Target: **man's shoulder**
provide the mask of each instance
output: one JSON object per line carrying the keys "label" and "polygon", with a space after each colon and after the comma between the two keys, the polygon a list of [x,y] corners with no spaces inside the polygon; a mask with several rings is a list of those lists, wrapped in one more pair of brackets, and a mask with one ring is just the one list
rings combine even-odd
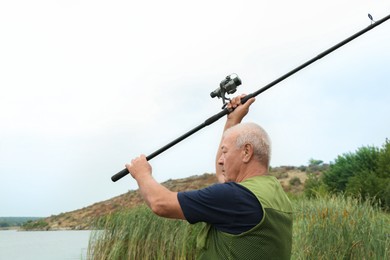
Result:
{"label": "man's shoulder", "polygon": [[251,190],[254,188],[259,189],[257,188],[262,187],[262,189],[269,189],[273,190],[273,189],[281,187],[281,186],[280,182],[276,179],[276,177],[269,175],[264,175],[260,176],[255,176],[247,179],[239,183],[241,185]]}
{"label": "man's shoulder", "polygon": [[234,182],[227,182],[229,183],[215,184],[199,190],[179,192],[178,195],[178,199],[181,207],[186,218],[190,223],[205,222],[211,224],[218,230],[232,234],[238,234],[248,230],[258,224],[262,217],[262,208],[260,202],[253,193],[241,185]]}
{"label": "man's shoulder", "polygon": [[279,209],[282,211],[291,212],[292,208],[291,207],[291,203],[281,184],[276,178],[277,177],[266,175],[268,176],[257,176],[253,178],[248,179],[241,183],[240,184],[246,187],[254,193],[261,203],[265,208],[272,208]]}
{"label": "man's shoulder", "polygon": [[204,188],[197,190],[183,191],[178,193],[181,195],[193,196],[212,197],[215,199],[219,198],[226,199],[231,198],[229,197],[237,196],[237,193],[239,193],[243,191],[245,192],[249,192],[249,190],[241,185],[235,182],[228,182],[224,183],[220,183],[214,184]]}

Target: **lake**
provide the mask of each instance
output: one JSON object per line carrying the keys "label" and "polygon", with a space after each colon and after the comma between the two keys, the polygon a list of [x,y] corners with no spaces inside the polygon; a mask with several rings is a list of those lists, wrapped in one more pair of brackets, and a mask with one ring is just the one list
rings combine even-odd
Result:
{"label": "lake", "polygon": [[75,259],[86,259],[88,244],[91,231],[30,231],[0,230],[0,259],[3,260],[31,260],[51,260],[56,259],[60,260],[64,259],[68,260]]}

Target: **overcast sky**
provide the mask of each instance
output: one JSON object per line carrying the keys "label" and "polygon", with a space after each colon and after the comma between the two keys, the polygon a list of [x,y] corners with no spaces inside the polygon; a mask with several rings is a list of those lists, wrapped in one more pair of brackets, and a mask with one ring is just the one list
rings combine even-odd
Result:
{"label": "overcast sky", "polygon": [[[202,1],[89,1],[16,0],[0,2],[0,216],[47,216],[81,208],[138,188],[129,175],[115,183],[109,179],[134,157],[142,153],[147,155],[200,124],[206,119],[220,111],[222,104],[221,99],[211,99],[210,94],[228,74],[237,73],[243,82],[236,93],[252,93],[339,42],[370,25],[368,13],[378,20],[390,14],[390,1],[311,1],[307,0],[289,1]],[[273,143],[272,166],[291,165],[307,165],[310,158],[331,162],[339,155],[367,145],[380,147],[390,135],[390,20],[374,29],[258,96],[245,120],[259,123],[268,131]],[[225,117],[150,161],[156,178],[160,182],[214,171],[214,159]]]}

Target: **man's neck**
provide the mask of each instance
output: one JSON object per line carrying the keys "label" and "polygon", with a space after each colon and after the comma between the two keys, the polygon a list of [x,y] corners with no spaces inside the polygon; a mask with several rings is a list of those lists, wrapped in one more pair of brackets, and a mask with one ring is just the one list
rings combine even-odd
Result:
{"label": "man's neck", "polygon": [[242,174],[238,174],[236,182],[241,182],[247,179],[257,176],[262,176],[269,175],[268,168],[258,163],[254,164],[250,164],[246,165],[247,166],[242,169]]}

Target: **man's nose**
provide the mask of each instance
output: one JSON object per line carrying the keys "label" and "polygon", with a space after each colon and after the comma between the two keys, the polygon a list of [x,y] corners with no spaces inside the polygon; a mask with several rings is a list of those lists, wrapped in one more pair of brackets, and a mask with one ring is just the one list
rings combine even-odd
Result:
{"label": "man's nose", "polygon": [[223,165],[223,156],[221,156],[218,161],[219,166],[220,165]]}

